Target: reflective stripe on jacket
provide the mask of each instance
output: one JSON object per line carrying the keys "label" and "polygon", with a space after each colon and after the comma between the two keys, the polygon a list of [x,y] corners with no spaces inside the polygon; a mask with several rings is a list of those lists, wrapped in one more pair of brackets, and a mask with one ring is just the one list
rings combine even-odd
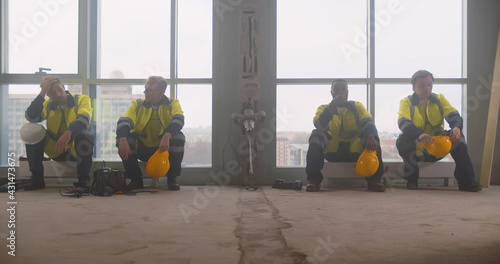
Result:
{"label": "reflective stripe on jacket", "polygon": [[317,110],[316,116],[313,119],[315,127],[320,130],[327,131],[331,138],[330,142],[323,153],[336,152],[339,146],[339,142],[350,142],[350,152],[354,152],[363,153],[363,148],[362,146],[368,135],[373,135],[378,136],[378,134],[371,115],[366,110],[364,106],[360,102],[352,101],[348,101],[342,115],[335,109],[332,114],[329,109],[329,105],[321,105]]}
{"label": "reflective stripe on jacket", "polygon": [[[61,155],[55,151],[55,146],[57,141],[64,131],[68,130],[68,129],[72,123],[76,122],[80,123],[78,127],[89,129],[93,110],[91,106],[90,96],[82,95],[72,95],[66,90],[67,97],[66,106],[63,111],[57,103],[58,102],[53,101],[46,97],[43,103],[43,109],[39,116],[34,119],[27,119],[31,122],[40,122],[47,119],[47,132],[48,140],[46,145],[44,151],[51,159]],[[76,157],[76,152],[73,140],[68,143],[68,148],[70,148],[73,155]],[[72,139],[76,134],[81,131],[72,131]]]}
{"label": "reflective stripe on jacket", "polygon": [[[420,135],[424,133],[432,136],[444,134],[444,120],[446,120],[451,128],[458,127],[462,130],[463,121],[458,112],[447,100],[442,94],[438,94],[432,93],[429,97],[425,111],[423,108],[416,93],[412,93],[414,94],[401,100],[398,115],[398,125],[403,134],[409,138],[416,141]],[[420,144],[416,144],[418,157],[422,155],[422,148]]]}
{"label": "reflective stripe on jacket", "polygon": [[[448,122],[451,128],[457,127],[462,128],[463,121],[458,112],[446,99],[442,94],[432,94],[430,95],[425,112],[417,96],[415,93],[413,95],[405,98],[400,101],[400,106],[398,116],[398,123],[399,127],[402,132],[410,135],[416,139],[423,133],[428,134],[432,136],[441,134],[444,130],[444,118]],[[414,110],[412,116],[412,108]]]}
{"label": "reflective stripe on jacket", "polygon": [[[152,105],[144,99],[138,99],[133,101],[129,108],[122,117],[119,118],[117,125],[117,136],[122,137],[127,135],[120,135],[121,131],[129,131],[132,133],[136,134],[147,147],[153,147],[158,145],[151,142],[145,137],[140,137],[143,135],[143,131],[147,126],[153,111]],[[181,130],[184,125],[184,116],[180,104],[178,100],[170,100],[165,96],[163,96],[158,107],[158,114],[161,126],[160,133],[157,135],[151,135],[161,138],[165,132],[170,132],[173,136]]]}

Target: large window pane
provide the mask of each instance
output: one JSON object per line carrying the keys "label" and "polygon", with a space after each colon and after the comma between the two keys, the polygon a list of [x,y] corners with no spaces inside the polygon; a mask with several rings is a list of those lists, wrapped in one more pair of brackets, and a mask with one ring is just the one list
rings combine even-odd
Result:
{"label": "large window pane", "polygon": [[212,85],[178,85],[178,98],[185,117],[185,125],[182,131],[185,134],[186,138],[185,152],[183,162],[183,166],[190,167],[211,166],[212,160],[211,154],[212,142]]}
{"label": "large window pane", "polygon": [[105,0],[100,2],[102,10],[101,15],[101,32],[100,69],[99,73],[101,78],[116,78],[111,73],[118,72],[126,78],[146,78],[151,75],[159,75],[169,79],[170,67],[170,1],[143,0],[139,2],[134,0]]}
{"label": "large window pane", "polygon": [[375,49],[376,77],[409,78],[416,70],[427,69],[440,78],[462,78],[462,0],[421,0],[417,1],[407,0],[376,0],[376,41]]}
{"label": "large window pane", "polygon": [[[95,107],[94,112],[93,122],[95,122],[96,129],[95,142],[95,155],[97,160],[121,160],[118,154],[118,150],[116,146],[116,128],[118,119],[128,110],[133,100],[144,98],[144,85],[101,85],[96,87],[99,94],[99,99]],[[165,94],[168,96],[170,92],[169,86]]]}
{"label": "large window pane", "polygon": [[19,131],[22,125],[28,123],[25,117],[25,112],[28,107],[34,99],[39,93],[40,91],[39,85],[8,85],[9,93],[9,98],[8,102],[9,106],[8,122],[9,130],[9,144],[8,151],[16,153],[16,157],[18,157],[26,154],[25,146],[20,137]]}
{"label": "large window pane", "polygon": [[8,11],[7,30],[8,47],[7,68],[6,73],[33,73],[38,71],[39,67],[52,69],[53,73],[77,73],[78,61],[78,1],[74,0],[68,1],[8,0],[7,3]]}
{"label": "large window pane", "polygon": [[212,78],[212,8],[213,4],[212,0],[184,0],[178,2],[178,62],[178,77],[183,78]]}
{"label": "large window pane", "polygon": [[[212,111],[212,92],[211,85],[179,85],[179,101],[185,117],[185,125],[182,131],[185,134],[187,142],[185,148],[186,149],[183,162],[183,167],[196,166],[211,166],[211,133],[212,119],[211,115]],[[130,106],[132,101],[143,97],[144,85],[131,86],[125,85],[102,85],[97,88],[100,93],[100,99],[95,113],[97,122],[96,127],[96,158],[99,160],[120,160],[115,144],[116,142],[116,124],[118,120]],[[169,98],[170,90],[170,85],[165,93]]]}
{"label": "large window pane", "polygon": [[[277,90],[277,166],[305,166],[305,156],[307,152],[308,140],[311,132],[314,128],[313,119],[319,106],[324,104],[328,104],[332,101],[331,90],[331,85],[278,85]],[[352,100],[359,101],[366,106],[366,85],[349,85],[349,95],[348,100]]]}
{"label": "large window pane", "polygon": [[355,77],[367,77],[366,25],[367,17],[367,0],[353,0],[349,1],[337,0],[314,0],[310,1],[294,0],[277,0],[277,78],[330,78],[334,76],[340,76],[344,78]]}
{"label": "large window pane", "polygon": [[[401,161],[401,159],[396,148],[396,140],[401,132],[398,126],[398,114],[400,102],[403,98],[413,94],[412,88],[410,84],[393,84],[389,85],[376,85],[375,102],[375,121],[381,141],[383,160],[386,161]],[[443,94],[453,107],[454,107],[461,113],[462,103],[461,105],[462,89],[462,85],[433,85],[433,92],[439,94]],[[445,120],[445,130],[450,128]],[[442,160],[452,160],[449,155]]]}

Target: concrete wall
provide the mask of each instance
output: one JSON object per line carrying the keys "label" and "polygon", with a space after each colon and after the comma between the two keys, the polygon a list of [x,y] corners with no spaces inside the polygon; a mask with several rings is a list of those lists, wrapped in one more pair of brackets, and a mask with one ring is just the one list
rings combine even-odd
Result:
{"label": "concrete wall", "polygon": [[[232,113],[241,113],[240,81],[240,17],[241,7],[245,5],[244,1],[228,1],[222,0],[220,5],[214,5],[214,73],[213,120],[213,165],[212,172],[220,178],[230,177],[232,185],[241,182],[240,175],[235,172],[239,169],[246,169],[245,165],[239,162],[237,154],[226,143],[229,137],[229,129],[230,117]],[[253,4],[256,8],[258,35],[257,52],[259,53],[260,91],[260,97],[256,111],[265,111],[267,115],[263,123],[258,126],[257,134],[264,135],[264,140],[258,142],[259,148],[255,161],[255,175],[259,175],[259,184],[270,184],[274,181],[276,144],[275,137],[275,106],[276,102],[275,93],[275,47],[271,38],[275,36],[275,20],[271,10],[275,10],[273,1],[260,0]],[[241,131],[239,127],[231,136],[230,141],[237,150],[241,147]]]}
{"label": "concrete wall", "polygon": [[[468,20],[467,24],[468,30],[468,46],[467,50],[468,64],[467,70],[468,74],[468,100],[467,104],[468,108],[468,143],[469,151],[476,173],[476,179],[479,179],[482,161],[484,141],[487,117],[489,108],[491,85],[498,35],[500,24],[500,1],[496,0],[468,0]],[[500,141],[499,137],[500,131],[500,127],[497,131],[494,160],[494,166],[491,181],[492,184],[500,184]]]}

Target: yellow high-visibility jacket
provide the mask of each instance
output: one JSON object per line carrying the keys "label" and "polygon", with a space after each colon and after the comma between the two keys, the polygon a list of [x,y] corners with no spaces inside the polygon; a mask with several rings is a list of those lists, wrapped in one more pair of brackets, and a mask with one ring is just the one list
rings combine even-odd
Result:
{"label": "yellow high-visibility jacket", "polygon": [[324,151],[325,154],[329,152],[337,152],[340,142],[350,142],[350,152],[354,152],[363,153],[362,140],[366,140],[367,135],[374,135],[378,138],[378,134],[371,115],[366,110],[364,106],[360,102],[352,101],[348,101],[342,115],[335,108],[333,113],[328,109],[329,105],[322,105],[318,107],[316,115],[313,120],[316,129],[327,131],[332,138]]}
{"label": "yellow high-visibility jacket", "polygon": [[[30,115],[30,107],[26,112],[26,119],[31,122],[40,122],[47,119],[47,128],[48,140],[46,145],[44,151],[51,159],[61,155],[55,151],[55,146],[60,136],[67,130],[72,131],[72,138],[83,129],[89,129],[93,110],[91,106],[91,102],[89,97],[85,95],[73,95],[66,91],[67,97],[66,107],[62,110],[58,103],[47,98],[44,98],[42,111],[36,116]],[[74,141],[71,140],[68,145],[72,153],[76,158],[76,152],[74,144]],[[33,101],[32,105],[41,102],[40,96]]]}
{"label": "yellow high-visibility jacket", "polygon": [[[402,134],[412,139],[416,140],[423,133],[431,135],[429,136],[441,135],[444,131],[444,120],[446,120],[451,128],[458,127],[462,130],[463,122],[456,108],[453,107],[442,94],[431,94],[427,102],[426,109],[423,109],[418,97],[415,92],[413,95],[406,97],[400,101],[400,106],[398,114],[398,124]],[[418,157],[422,154],[422,148],[420,144],[416,144]]]}
{"label": "yellow high-visibility jacket", "polygon": [[146,128],[154,110],[151,103],[145,101],[145,99],[138,99],[132,102],[132,104],[122,117],[119,118],[117,125],[117,138],[127,137],[128,133],[135,133],[141,141],[148,147],[157,147],[159,141],[165,132],[169,132],[173,135],[178,134],[184,125],[184,116],[180,104],[178,100],[169,100],[164,94],[158,107],[157,111],[161,127],[154,130],[160,132],[156,135],[149,135],[145,138],[144,134],[148,131],[144,131]]}

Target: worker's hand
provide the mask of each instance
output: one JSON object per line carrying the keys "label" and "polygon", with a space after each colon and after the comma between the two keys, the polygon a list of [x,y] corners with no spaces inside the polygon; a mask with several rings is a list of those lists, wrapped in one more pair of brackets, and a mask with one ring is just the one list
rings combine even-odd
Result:
{"label": "worker's hand", "polygon": [[131,154],[130,147],[128,141],[126,137],[122,137],[120,138],[119,139],[118,152],[120,156],[123,160],[127,160],[129,155]]}
{"label": "worker's hand", "polygon": [[60,154],[66,152],[67,148],[68,148],[68,144],[71,138],[72,133],[70,130],[66,130],[58,140],[56,143],[55,150],[56,152]]}
{"label": "worker's hand", "polygon": [[460,129],[461,128],[455,127],[450,131],[450,138],[451,142],[455,142],[460,139],[461,134]]}
{"label": "worker's hand", "polygon": [[374,135],[370,135],[367,137],[366,144],[366,149],[370,151],[376,151],[377,149],[378,144],[377,140],[376,140]]}
{"label": "worker's hand", "polygon": [[40,96],[45,97],[45,96],[50,88],[55,81],[56,83],[57,78],[53,76],[46,76],[42,79],[41,88]]}
{"label": "worker's hand", "polygon": [[159,147],[160,152],[168,151],[169,150],[169,146],[170,138],[172,137],[171,133],[167,132],[165,132],[160,142]]}
{"label": "worker's hand", "polygon": [[419,139],[419,141],[425,144],[429,144],[433,142],[432,137],[430,135],[426,134],[421,134],[418,139]]}
{"label": "worker's hand", "polygon": [[330,102],[329,107],[332,112],[337,107],[341,107],[345,106],[345,105],[347,101],[347,96],[344,94],[339,94]]}

